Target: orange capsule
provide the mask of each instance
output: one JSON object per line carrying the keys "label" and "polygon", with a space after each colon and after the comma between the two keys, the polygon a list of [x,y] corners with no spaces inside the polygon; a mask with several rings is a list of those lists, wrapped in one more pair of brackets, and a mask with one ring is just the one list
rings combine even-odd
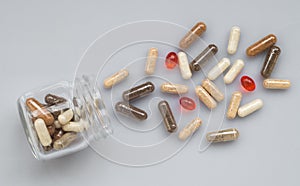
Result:
{"label": "orange capsule", "polygon": [[198,22],[186,35],[182,38],[179,44],[180,48],[185,49],[189,47],[200,35],[206,31],[206,27],[205,23],[201,22]]}
{"label": "orange capsule", "polygon": [[270,34],[266,36],[249,47],[247,48],[246,53],[249,56],[254,56],[260,53],[269,48],[277,42],[277,39],[275,35],[271,34]]}
{"label": "orange capsule", "polygon": [[44,105],[37,101],[37,100],[33,98],[29,98],[26,100],[26,104],[28,108],[32,113],[33,117],[38,118],[39,118],[43,119],[46,125],[52,125],[54,122],[54,118],[52,114],[44,107]]}

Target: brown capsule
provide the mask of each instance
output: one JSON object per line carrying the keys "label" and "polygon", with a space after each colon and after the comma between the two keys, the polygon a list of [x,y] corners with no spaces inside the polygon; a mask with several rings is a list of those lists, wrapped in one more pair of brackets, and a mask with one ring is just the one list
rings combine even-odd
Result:
{"label": "brown capsule", "polygon": [[34,118],[39,118],[43,119],[46,125],[50,125],[54,123],[54,118],[52,114],[45,108],[44,109],[44,105],[43,105],[36,100],[37,99],[32,98],[28,98],[26,101],[26,104],[29,110],[31,111]]}
{"label": "brown capsule", "polygon": [[185,49],[189,47],[192,43],[206,31],[206,27],[205,23],[201,22],[198,22],[186,35],[182,38],[179,44],[180,48]]}
{"label": "brown capsule", "polygon": [[260,53],[269,48],[277,42],[277,39],[275,35],[271,34],[270,34],[266,36],[249,47],[247,48],[246,53],[249,56],[254,56]]}
{"label": "brown capsule", "polygon": [[54,124],[50,125],[48,125],[47,128],[50,135],[51,136],[53,136],[55,132],[56,128]]}
{"label": "brown capsule", "polygon": [[166,128],[168,132],[172,133],[176,131],[177,127],[177,125],[171,109],[167,101],[161,101],[160,103],[159,101],[158,107],[163,118],[163,121]]}
{"label": "brown capsule", "polygon": [[272,46],[269,51],[265,59],[263,67],[261,71],[261,75],[265,78],[271,77],[270,76],[276,64],[278,58],[281,52],[280,48],[276,46]]}
{"label": "brown capsule", "polygon": [[59,139],[63,136],[65,132],[61,129],[56,129],[53,136],[53,141],[55,141]]}
{"label": "brown capsule", "polygon": [[126,102],[118,102],[115,106],[116,111],[123,114],[124,115],[135,119],[142,120],[146,120],[147,118],[147,113],[144,111]]}
{"label": "brown capsule", "polygon": [[146,82],[146,83],[139,85],[124,92],[123,93],[123,99],[126,101],[132,101],[138,98],[140,98],[148,95],[152,92],[153,92],[155,88],[154,84],[150,82]]}
{"label": "brown capsule", "polygon": [[63,103],[67,101],[65,98],[52,94],[47,94],[44,99],[45,101],[49,106],[58,104]]}
{"label": "brown capsule", "polygon": [[66,133],[60,138],[55,141],[54,140],[53,147],[56,150],[60,150],[65,148],[69,146],[72,142],[76,140],[77,136],[77,134],[72,132],[68,133]]}
{"label": "brown capsule", "polygon": [[228,129],[215,132],[211,132],[206,135],[207,141],[214,143],[221,142],[231,141],[235,140],[239,137],[239,133],[237,129],[233,128],[229,129]]}
{"label": "brown capsule", "polygon": [[190,67],[192,71],[198,71],[205,65],[208,60],[218,52],[218,49],[216,45],[212,44],[211,44],[206,48],[191,62]]}

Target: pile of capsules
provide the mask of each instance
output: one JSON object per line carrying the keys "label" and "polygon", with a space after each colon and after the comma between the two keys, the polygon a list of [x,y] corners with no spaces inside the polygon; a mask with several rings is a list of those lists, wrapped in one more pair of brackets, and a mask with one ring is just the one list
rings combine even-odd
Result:
{"label": "pile of capsules", "polygon": [[[244,67],[244,61],[241,59],[236,60],[231,67],[230,59],[224,58],[208,72],[207,78],[203,80],[201,85],[195,87],[195,93],[199,98],[209,109],[213,109],[217,107],[217,102],[224,100],[224,95],[219,89],[213,81],[216,79],[230,67],[224,77],[224,84],[231,84],[238,76]],[[279,47],[275,45],[277,39],[275,35],[270,34],[250,46],[246,51],[247,56],[254,56],[266,50],[269,50],[267,54],[261,71],[261,75],[266,78],[263,82],[263,87],[267,89],[288,89],[291,84],[289,80],[279,79],[269,79],[278,59],[281,51]],[[165,65],[168,69],[173,69],[178,65],[183,79],[190,79],[193,73],[199,71],[203,65],[218,52],[217,45],[211,44],[206,48],[194,59],[189,63],[186,53],[182,51],[177,53],[171,52],[166,56]],[[145,111],[134,106],[132,102],[137,99],[148,95],[154,91],[155,87],[152,82],[146,82],[123,92],[123,97],[124,101],[116,103],[115,108],[116,111],[126,116],[140,120],[146,120],[148,116]],[[239,91],[233,92],[228,106],[226,115],[228,119],[233,119],[237,116],[244,117],[262,108],[264,102],[260,99],[256,99],[240,107],[243,94]],[[165,127],[171,134],[177,130],[177,125],[168,102],[164,100],[158,103],[158,108],[162,116]],[[233,128],[213,132],[209,132],[206,136],[207,142],[222,142],[236,140],[239,136],[238,130]],[[199,22],[184,36],[178,45],[182,49],[186,49],[192,45],[192,43],[206,31],[206,26],[203,22]],[[197,117],[188,124],[180,131],[178,136],[180,140],[185,140],[195,132],[202,125],[202,120]],[[235,54],[238,48],[240,37],[240,29],[237,25],[231,28],[227,51],[231,55]],[[174,84],[165,82],[160,86],[160,90],[165,93],[176,94],[184,94],[188,92],[188,86],[181,84]],[[104,87],[108,89],[121,82],[130,74],[126,69],[123,69],[104,80]],[[147,58],[145,72],[148,76],[154,74],[156,63],[158,56],[158,48],[150,48]],[[240,81],[244,89],[248,91],[254,91],[256,87],[254,80],[248,76],[242,76]],[[181,97],[179,101],[180,105],[185,109],[192,110],[196,109],[196,104],[194,100],[188,97]]]}

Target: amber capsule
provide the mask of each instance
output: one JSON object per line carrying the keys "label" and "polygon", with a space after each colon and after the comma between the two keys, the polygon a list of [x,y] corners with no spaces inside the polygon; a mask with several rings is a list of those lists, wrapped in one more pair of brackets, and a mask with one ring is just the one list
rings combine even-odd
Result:
{"label": "amber capsule", "polygon": [[263,87],[267,89],[286,89],[290,88],[291,84],[290,80],[278,79],[265,79],[263,82]]}
{"label": "amber capsule", "polygon": [[216,107],[217,105],[216,101],[212,98],[210,94],[201,86],[196,86],[195,91],[200,100],[210,109],[212,109]]}
{"label": "amber capsule", "polygon": [[104,87],[107,88],[111,88],[115,85],[119,83],[124,80],[125,80],[126,77],[128,77],[129,73],[126,69],[122,69],[104,80]]}
{"label": "amber capsule", "polygon": [[52,106],[50,105],[55,105],[63,103],[67,101],[65,98],[52,94],[47,94],[44,99],[46,100],[44,101],[48,104],[46,105]]}
{"label": "amber capsule", "polygon": [[146,120],[147,118],[148,117],[146,112],[141,109],[138,108],[126,102],[117,102],[115,106],[116,111],[124,115],[135,119],[142,120]]}
{"label": "amber capsule", "polygon": [[191,62],[190,67],[192,71],[198,71],[205,65],[208,60],[218,52],[218,49],[216,45],[212,44],[211,44],[206,48]]}
{"label": "amber capsule", "polygon": [[156,48],[150,48],[148,54],[147,60],[146,62],[145,73],[149,75],[155,74],[154,73],[156,65],[156,63],[158,56],[158,49]]}
{"label": "amber capsule", "polygon": [[189,89],[188,86],[180,84],[175,84],[169,83],[165,82],[167,83],[163,83],[160,88],[161,91],[165,93],[176,94],[183,94],[187,93]]}
{"label": "amber capsule", "polygon": [[206,89],[206,90],[213,98],[219,102],[223,100],[224,99],[224,95],[214,83],[208,79],[206,79],[202,81],[202,87]]}
{"label": "amber capsule", "polygon": [[206,135],[207,141],[210,142],[214,143],[221,142],[232,141],[238,139],[239,135],[239,133],[237,129],[233,128],[229,129],[228,129],[215,132],[211,132]]}
{"label": "amber capsule", "polygon": [[128,90],[123,92],[123,99],[126,101],[132,101],[138,98],[140,98],[148,95],[152,92],[153,92],[155,88],[154,84],[150,82],[145,82],[147,83],[142,84]]}
{"label": "amber capsule", "polygon": [[234,119],[236,116],[238,111],[238,107],[239,108],[242,97],[242,93],[238,91],[234,92],[233,91],[231,98],[229,105],[228,104],[227,117],[229,119]]}
{"label": "amber capsule", "polygon": [[77,134],[72,132],[68,133],[66,133],[60,138],[55,141],[54,140],[53,147],[56,150],[60,150],[65,148],[69,146],[72,142],[76,140],[77,136]]}
{"label": "amber capsule", "polygon": [[269,51],[265,59],[263,67],[261,71],[261,75],[265,78],[269,78],[276,64],[278,58],[281,52],[280,48],[276,46],[272,46]]}
{"label": "amber capsule", "polygon": [[206,27],[205,23],[201,22],[198,22],[186,35],[182,38],[179,44],[180,48],[185,49],[189,47],[192,43],[206,31]]}
{"label": "amber capsule", "polygon": [[159,101],[158,107],[163,118],[163,121],[166,128],[168,132],[172,133],[176,131],[177,127],[177,125],[171,109],[167,101],[161,101],[160,103]]}
{"label": "amber capsule", "polygon": [[275,35],[271,34],[270,34],[266,36],[249,47],[247,48],[246,53],[249,56],[254,56],[260,53],[269,48],[277,42],[277,39]]}
{"label": "amber capsule", "polygon": [[201,119],[197,117],[180,131],[179,136],[178,136],[180,140],[185,140],[194,133],[195,133],[196,129],[197,131],[198,129],[201,125],[202,124],[202,120]]}
{"label": "amber capsule", "polygon": [[38,118],[39,118],[43,119],[46,125],[52,125],[54,122],[54,118],[52,114],[45,108],[44,109],[44,105],[43,105],[35,99],[33,98],[29,98],[26,100],[26,104],[28,108],[32,113],[33,117]]}

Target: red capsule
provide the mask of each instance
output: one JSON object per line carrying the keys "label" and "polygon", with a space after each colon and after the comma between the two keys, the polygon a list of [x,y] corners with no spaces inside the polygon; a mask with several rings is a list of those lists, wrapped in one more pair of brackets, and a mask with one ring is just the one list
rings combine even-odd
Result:
{"label": "red capsule", "polygon": [[181,97],[179,101],[181,106],[185,109],[190,110],[194,110],[196,107],[196,105],[193,99],[186,97]]}
{"label": "red capsule", "polygon": [[170,52],[166,57],[165,64],[168,69],[172,69],[175,68],[175,67],[178,63],[178,58],[176,53],[174,52]]}
{"label": "red capsule", "polygon": [[243,76],[242,75],[241,80],[242,87],[248,91],[254,91],[256,87],[254,80],[248,76]]}

